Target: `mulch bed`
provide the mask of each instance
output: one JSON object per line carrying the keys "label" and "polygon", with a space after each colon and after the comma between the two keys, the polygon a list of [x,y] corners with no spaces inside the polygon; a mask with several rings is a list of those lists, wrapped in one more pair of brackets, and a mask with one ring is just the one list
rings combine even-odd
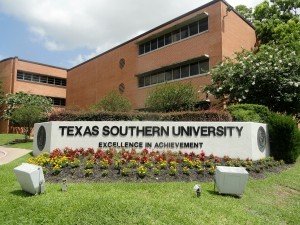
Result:
{"label": "mulch bed", "polygon": [[[63,179],[67,179],[67,181],[72,183],[89,182],[101,182],[105,183],[114,182],[135,182],[140,183],[179,182],[190,182],[194,181],[203,182],[212,182],[214,177],[215,176],[205,172],[202,174],[198,174],[193,171],[188,175],[184,174],[179,170],[177,175],[173,176],[169,175],[167,170],[161,170],[160,174],[156,176],[151,173],[151,172],[143,178],[140,178],[133,169],[128,176],[122,176],[118,170],[112,169],[107,169],[108,173],[106,177],[102,176],[103,169],[102,169],[97,166],[93,168],[94,174],[89,176],[85,176],[84,168],[63,168],[61,172],[57,176],[50,173],[46,173],[45,176],[46,181],[54,183],[61,183]],[[254,171],[249,172],[250,177],[254,179],[262,179],[266,178],[269,173],[279,173],[291,167],[290,165],[283,165],[277,166],[275,167],[265,168],[260,172],[258,173]]]}

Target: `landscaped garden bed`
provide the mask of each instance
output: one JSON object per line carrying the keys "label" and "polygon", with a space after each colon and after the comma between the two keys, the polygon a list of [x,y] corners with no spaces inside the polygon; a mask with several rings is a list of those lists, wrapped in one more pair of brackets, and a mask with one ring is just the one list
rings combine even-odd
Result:
{"label": "landscaped garden bed", "polygon": [[73,150],[67,148],[63,150],[56,149],[50,154],[43,154],[37,157],[29,158],[27,162],[43,166],[46,179],[53,182],[60,182],[64,179],[74,182],[89,181],[93,181],[110,182],[114,181],[145,182],[197,181],[212,181],[216,166],[220,166],[245,167],[252,177],[257,178],[263,178],[266,172],[279,172],[287,167],[283,161],[276,161],[271,157],[257,161],[248,160],[232,159],[227,156],[220,158],[213,155],[208,156],[202,151],[198,154],[166,151],[162,152],[156,151],[150,151],[145,149],[140,152],[133,150],[128,151],[122,150],[118,152],[114,149],[107,150],[79,149]]}

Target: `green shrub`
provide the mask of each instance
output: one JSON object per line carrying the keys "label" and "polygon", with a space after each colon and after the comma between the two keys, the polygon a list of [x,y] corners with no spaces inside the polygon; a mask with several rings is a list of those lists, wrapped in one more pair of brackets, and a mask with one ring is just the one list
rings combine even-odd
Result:
{"label": "green shrub", "polygon": [[269,110],[266,106],[259,105],[253,104],[235,104],[237,105],[232,105],[228,107],[228,110],[232,116],[235,121],[242,121],[257,122],[266,123],[267,122],[271,112]]}
{"label": "green shrub", "polygon": [[230,114],[226,112],[220,111],[209,110],[210,111],[181,112],[163,113],[155,113],[133,112],[128,113],[114,112],[82,112],[66,111],[54,112],[48,117],[48,121],[232,121]]}
{"label": "green shrub", "polygon": [[127,112],[131,110],[131,104],[129,100],[117,92],[115,91],[113,91],[109,93],[96,104],[90,107],[92,111],[97,111],[102,110],[100,111],[115,112]]}
{"label": "green shrub", "polygon": [[163,84],[158,86],[153,90],[151,92],[149,96],[146,101],[146,106],[150,111],[159,112],[185,111],[194,109],[194,107],[197,101],[197,92],[195,88],[189,83],[172,83],[170,84]]}
{"label": "green shrub", "polygon": [[283,160],[287,163],[294,163],[297,159],[299,155],[300,151],[300,132],[298,129],[297,124],[292,117],[273,113],[269,118],[269,129],[270,143],[271,155],[277,160]]}
{"label": "green shrub", "polygon": [[45,117],[44,113],[40,107],[34,106],[28,106],[24,105],[14,110],[10,118],[13,123],[13,124],[18,126],[23,127],[23,132],[25,136],[25,139],[27,139],[31,136],[30,135],[35,123],[41,122]]}

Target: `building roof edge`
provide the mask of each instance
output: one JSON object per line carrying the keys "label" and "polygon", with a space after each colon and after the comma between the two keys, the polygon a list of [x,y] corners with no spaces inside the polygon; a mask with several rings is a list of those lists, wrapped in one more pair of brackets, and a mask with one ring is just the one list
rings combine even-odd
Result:
{"label": "building roof edge", "polygon": [[[150,30],[131,39],[106,51],[95,56],[75,66],[67,70],[70,71],[93,60],[106,54],[129,43],[142,37],[150,33],[167,25],[174,22],[191,14],[207,7],[211,5],[215,4],[219,2],[222,2],[228,6],[232,6],[224,0],[213,0],[209,2],[196,8],[173,19],[158,26],[151,29]],[[250,26],[254,29],[254,26],[247,20],[242,16],[235,10],[233,9],[232,11],[234,12]]]}
{"label": "building roof edge", "polygon": [[61,67],[51,65],[37,62],[23,59],[18,58],[20,59],[17,60],[25,62],[39,65],[44,66],[50,67],[62,70],[68,71],[68,69]]}

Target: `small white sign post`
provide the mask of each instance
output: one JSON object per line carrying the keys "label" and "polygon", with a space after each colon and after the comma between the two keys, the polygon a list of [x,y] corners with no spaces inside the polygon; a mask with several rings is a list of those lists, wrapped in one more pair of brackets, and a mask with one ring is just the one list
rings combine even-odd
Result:
{"label": "small white sign post", "polygon": [[207,155],[212,154],[219,157],[228,156],[232,158],[250,159],[257,160],[269,156],[269,149],[268,134],[266,124],[246,122],[175,122],[145,121],[89,122],[79,121],[77,122],[52,122],[35,124],[34,151],[34,155],[52,151],[57,148],[62,150],[67,147],[74,149],[79,148],[109,149],[110,148],[131,150],[132,148],[139,150],[146,148],[150,150],[167,150],[199,153],[203,150]]}

